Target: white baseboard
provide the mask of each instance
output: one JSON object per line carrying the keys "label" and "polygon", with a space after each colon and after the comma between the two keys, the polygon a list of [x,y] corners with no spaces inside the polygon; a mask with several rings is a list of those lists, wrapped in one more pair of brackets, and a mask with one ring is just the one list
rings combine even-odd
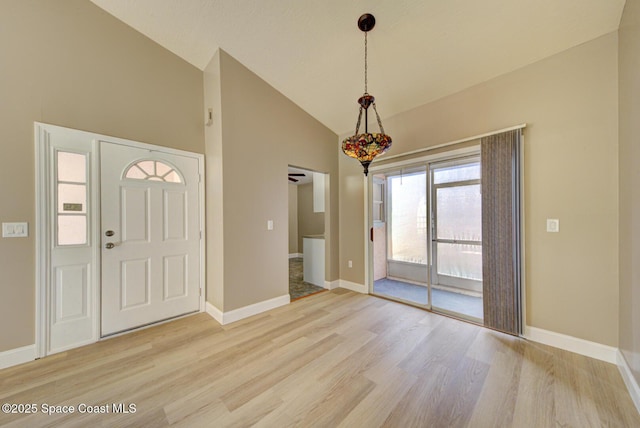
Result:
{"label": "white baseboard", "polygon": [[294,258],[303,258],[303,254],[301,253],[292,253],[290,254],[289,255],[289,259]]}
{"label": "white baseboard", "polygon": [[290,303],[290,295],[286,294],[281,296],[260,302],[227,312],[223,312],[207,301],[206,307],[207,306],[206,312],[222,325],[230,324],[231,323],[282,306],[286,305]]}
{"label": "white baseboard", "polygon": [[6,368],[17,365],[32,361],[36,359],[36,348],[35,344],[13,349],[6,351],[0,352],[0,369]]}
{"label": "white baseboard", "polygon": [[530,326],[525,326],[524,337],[529,340],[558,348],[586,356],[614,364],[617,364],[617,348],[554,332]]}
{"label": "white baseboard", "polygon": [[206,313],[208,314],[218,322],[218,323],[223,324],[223,312],[219,310],[219,309],[209,302],[206,302]]}
{"label": "white baseboard", "polygon": [[628,365],[626,360],[624,356],[619,349],[617,352],[617,364],[622,377],[625,384],[639,413],[640,411],[640,386],[637,381],[633,374],[631,369]]}
{"label": "white baseboard", "polygon": [[344,280],[339,280],[339,287],[342,288],[349,289],[349,290],[365,294],[368,294],[368,290],[366,286],[364,284],[360,284]]}
{"label": "white baseboard", "polygon": [[324,288],[330,290],[335,289],[340,287],[340,280],[337,280],[333,281],[325,281],[324,284]]}

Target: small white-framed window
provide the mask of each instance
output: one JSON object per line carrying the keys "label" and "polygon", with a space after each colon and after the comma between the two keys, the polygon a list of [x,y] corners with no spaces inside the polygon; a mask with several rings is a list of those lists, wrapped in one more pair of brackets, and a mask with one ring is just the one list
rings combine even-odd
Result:
{"label": "small white-framed window", "polygon": [[154,181],[170,183],[185,183],[181,175],[176,168],[162,161],[145,159],[135,162],[126,169],[124,174],[124,178],[128,179]]}
{"label": "small white-framed window", "polygon": [[385,223],[385,182],[384,178],[374,177],[373,180],[373,219],[375,223]]}
{"label": "small white-framed window", "polygon": [[56,201],[56,236],[55,241],[57,246],[67,246],[88,245],[88,240],[87,208],[88,202],[87,172],[88,154],[80,153],[64,151],[56,151],[55,165],[56,169],[56,185],[55,189]]}

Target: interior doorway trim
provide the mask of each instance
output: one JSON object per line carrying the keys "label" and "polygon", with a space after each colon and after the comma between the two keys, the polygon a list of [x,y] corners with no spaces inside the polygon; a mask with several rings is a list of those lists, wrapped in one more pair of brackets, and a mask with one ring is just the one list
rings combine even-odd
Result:
{"label": "interior doorway trim", "polygon": [[[187,151],[159,146],[90,132],[77,130],[44,123],[34,122],[36,206],[35,226],[36,264],[35,286],[35,348],[36,358],[63,351],[98,341],[101,337],[100,330],[101,309],[100,276],[101,232],[100,221],[100,165],[99,150],[101,141],[147,150],[151,152],[171,154],[197,159],[199,172],[198,194],[199,202],[199,276],[198,283],[200,292],[199,299],[199,311],[204,313],[205,307],[205,204],[204,155]],[[85,144],[90,158],[88,162],[91,168],[89,186],[89,195],[93,210],[88,219],[91,233],[87,236],[90,240],[92,269],[91,276],[93,287],[90,291],[92,299],[92,333],[91,338],[81,343],[76,343],[69,347],[49,350],[51,294],[50,289],[52,281],[51,267],[52,211],[54,202],[52,198],[51,168],[52,146],[50,139],[51,132],[70,132]]]}

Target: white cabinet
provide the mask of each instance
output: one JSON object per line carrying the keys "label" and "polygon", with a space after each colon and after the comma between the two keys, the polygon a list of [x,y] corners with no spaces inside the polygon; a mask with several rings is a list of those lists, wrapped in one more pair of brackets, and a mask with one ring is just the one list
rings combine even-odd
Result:
{"label": "white cabinet", "polygon": [[313,172],[313,211],[316,213],[325,211],[325,174],[316,172]]}
{"label": "white cabinet", "polygon": [[322,235],[303,236],[303,254],[304,258],[303,263],[303,280],[308,283],[323,287],[324,287],[325,275],[325,241]]}

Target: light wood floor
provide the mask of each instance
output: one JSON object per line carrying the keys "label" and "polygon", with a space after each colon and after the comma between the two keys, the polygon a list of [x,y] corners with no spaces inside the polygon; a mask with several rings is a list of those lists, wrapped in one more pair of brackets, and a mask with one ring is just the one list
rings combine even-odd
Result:
{"label": "light wood floor", "polygon": [[556,427],[640,427],[640,418],[614,365],[526,341],[390,301],[339,289],[306,298],[281,308],[223,327],[204,313],[0,371],[0,403],[30,403],[56,405],[101,405],[115,403],[136,404],[136,414],[9,415],[0,413],[0,425],[27,427],[162,426],[224,427],[233,426],[286,427]]}

